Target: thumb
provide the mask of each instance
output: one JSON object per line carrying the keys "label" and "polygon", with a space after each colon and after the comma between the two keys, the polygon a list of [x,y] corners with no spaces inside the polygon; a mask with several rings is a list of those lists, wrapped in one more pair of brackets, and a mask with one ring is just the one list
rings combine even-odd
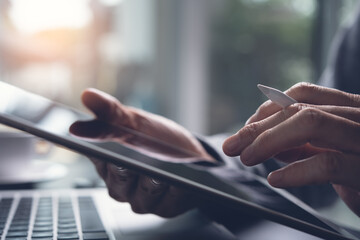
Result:
{"label": "thumb", "polygon": [[131,113],[127,108],[120,103],[117,99],[110,95],[106,93],[99,90],[92,88],[90,88],[85,90],[82,94],[81,98],[83,103],[90,111],[94,113],[97,119],[104,121],[111,124],[122,124],[126,123]]}

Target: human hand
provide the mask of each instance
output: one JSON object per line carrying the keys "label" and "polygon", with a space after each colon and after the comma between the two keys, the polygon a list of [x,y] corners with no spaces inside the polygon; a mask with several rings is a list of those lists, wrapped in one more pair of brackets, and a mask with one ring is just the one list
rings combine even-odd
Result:
{"label": "human hand", "polygon": [[254,115],[250,117],[246,125],[235,134],[224,141],[223,150],[227,155],[234,156],[240,155],[241,161],[246,165],[252,166],[263,162],[272,157],[290,164],[269,174],[268,181],[273,187],[293,187],[314,184],[318,184],[331,182],[339,195],[356,214],[360,216],[360,132],[360,95],[351,94],[310,84],[300,83],[291,88],[285,93],[302,103],[294,104],[284,109],[269,101],[260,106]]}
{"label": "human hand", "polygon": [[[76,122],[70,127],[70,131],[73,135],[91,140],[106,141],[117,141],[127,146],[164,161],[182,162],[207,161],[215,161],[203,148],[201,144],[186,130],[177,124],[170,120],[153,114],[123,105],[113,97],[97,90],[93,89],[88,89],[83,92],[82,97],[83,104],[96,115],[96,119],[84,122]],[[194,202],[191,195],[184,190],[167,184],[147,176],[141,175],[131,170],[97,159],[91,159],[95,165],[99,174],[104,180],[108,188],[110,196],[119,201],[124,202],[129,202],[133,210],[138,213],[153,213],[165,217],[172,217],[182,213],[194,207]],[[179,146],[174,149],[168,146]],[[160,140],[154,142],[153,139]]]}

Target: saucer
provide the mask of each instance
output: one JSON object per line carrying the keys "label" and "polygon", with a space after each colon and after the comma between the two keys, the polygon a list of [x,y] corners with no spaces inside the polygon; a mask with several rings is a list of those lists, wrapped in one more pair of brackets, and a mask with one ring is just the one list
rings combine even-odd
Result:
{"label": "saucer", "polygon": [[30,165],[26,167],[26,169],[17,172],[13,174],[4,176],[5,175],[0,175],[0,185],[28,184],[32,183],[36,183],[56,180],[63,177],[67,174],[67,169],[64,165],[57,163],[50,162],[45,160],[33,160]]}

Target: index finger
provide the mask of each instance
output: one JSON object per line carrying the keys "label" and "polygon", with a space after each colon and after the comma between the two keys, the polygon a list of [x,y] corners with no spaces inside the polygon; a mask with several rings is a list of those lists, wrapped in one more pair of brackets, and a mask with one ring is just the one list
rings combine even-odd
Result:
{"label": "index finger", "polygon": [[[299,83],[288,89],[285,93],[299,102],[303,103],[307,103],[315,105],[330,105],[341,106],[356,107],[360,107],[360,95],[347,93],[336,89],[328,88],[309,83],[303,83]],[[278,106],[270,101],[267,101],[259,107],[255,114],[250,117],[246,123],[248,124],[250,123],[259,121],[268,117],[282,109]]]}
{"label": "index finger", "polygon": [[245,165],[255,165],[264,161],[275,155],[290,149],[309,143],[313,146],[341,151],[352,152],[360,152],[360,148],[357,143],[360,141],[359,134],[360,129],[359,124],[350,120],[313,108],[308,108],[297,113],[293,116],[282,123],[270,129],[265,131],[261,134],[248,146],[242,151],[240,158]]}

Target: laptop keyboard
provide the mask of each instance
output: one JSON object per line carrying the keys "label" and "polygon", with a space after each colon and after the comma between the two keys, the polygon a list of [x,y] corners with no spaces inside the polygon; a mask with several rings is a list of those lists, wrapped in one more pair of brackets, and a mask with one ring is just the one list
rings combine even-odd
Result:
{"label": "laptop keyboard", "polygon": [[105,240],[109,239],[91,196],[80,196],[73,199],[67,196],[53,197],[41,197],[35,198],[31,197],[13,198],[6,198],[0,199],[0,230],[1,240],[28,240],[32,239],[45,240],[50,239],[69,240],[73,239],[94,240]]}

